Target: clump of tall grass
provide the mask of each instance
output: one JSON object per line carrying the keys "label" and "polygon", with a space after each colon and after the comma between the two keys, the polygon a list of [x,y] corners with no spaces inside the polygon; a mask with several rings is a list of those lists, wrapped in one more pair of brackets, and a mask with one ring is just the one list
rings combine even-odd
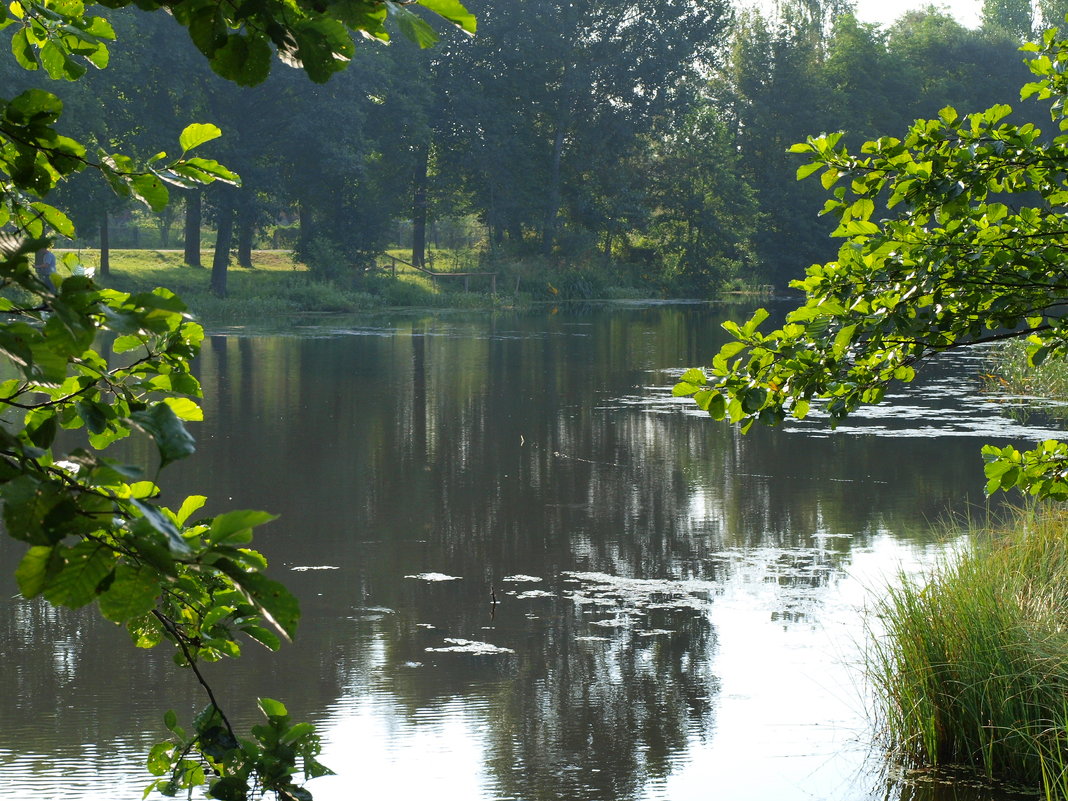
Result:
{"label": "clump of tall grass", "polygon": [[1068,511],[1047,507],[1038,507],[1018,512],[1004,529],[972,531],[967,546],[921,577],[902,576],[878,606],[878,618],[884,630],[873,638],[867,668],[876,692],[878,717],[891,750],[912,765],[965,765],[992,778],[1043,787],[1048,799],[1068,799]]}
{"label": "clump of tall grass", "polygon": [[1050,359],[1035,367],[1029,364],[1027,354],[1027,343],[1019,340],[1010,340],[991,351],[986,366],[985,382],[990,389],[1005,389],[1015,394],[1030,395],[1056,400],[1068,400],[1068,359]]}

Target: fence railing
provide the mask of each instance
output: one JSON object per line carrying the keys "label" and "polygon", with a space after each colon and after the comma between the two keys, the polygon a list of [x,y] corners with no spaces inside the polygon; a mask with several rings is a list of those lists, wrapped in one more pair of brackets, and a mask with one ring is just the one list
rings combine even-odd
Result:
{"label": "fence railing", "polygon": [[435,283],[440,280],[449,279],[463,279],[465,292],[470,291],[470,278],[490,278],[490,294],[496,294],[497,288],[497,272],[438,272],[413,263],[392,255],[388,254],[384,257],[388,260],[388,265],[379,265],[378,269],[389,271],[392,277],[396,278],[397,265],[402,264],[418,272],[427,276]]}

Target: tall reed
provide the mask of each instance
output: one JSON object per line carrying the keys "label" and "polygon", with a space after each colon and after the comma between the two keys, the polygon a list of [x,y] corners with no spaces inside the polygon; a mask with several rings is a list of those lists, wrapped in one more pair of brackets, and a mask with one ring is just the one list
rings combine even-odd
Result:
{"label": "tall reed", "polygon": [[901,576],[878,605],[876,619],[883,631],[873,635],[867,667],[876,692],[877,714],[890,747],[904,760],[915,765],[965,765],[988,776],[1043,788],[1048,798],[1068,799],[1068,512],[1047,506],[1019,511],[1004,528],[971,531],[964,549],[951,555],[926,574],[918,577]]}
{"label": "tall reed", "polygon": [[[1068,401],[1068,361],[1061,359],[1049,359],[1036,368],[1029,364],[1027,354],[1027,341],[1010,340],[993,349],[987,358],[985,367],[989,371],[982,374],[986,388],[991,391],[1007,391],[1014,394],[1039,397],[1051,401]],[[1043,411],[1052,416],[1060,418],[1068,415],[1068,411],[1062,406],[1052,405]]]}

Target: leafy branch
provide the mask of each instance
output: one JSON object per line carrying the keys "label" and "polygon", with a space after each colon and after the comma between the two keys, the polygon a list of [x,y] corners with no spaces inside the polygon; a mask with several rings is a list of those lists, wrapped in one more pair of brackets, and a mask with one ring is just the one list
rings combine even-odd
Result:
{"label": "leafy branch", "polygon": [[[810,267],[805,278],[791,284],[805,293],[804,303],[788,313],[780,326],[765,333],[761,329],[769,314],[761,308],[745,324],[725,323],[732,338],[705,369],[688,369],[673,390],[677,396],[690,396],[715,419],[728,419],[746,430],[756,422],[775,425],[790,417],[805,418],[813,401],[822,400],[833,427],[861,405],[880,402],[892,381],[911,382],[921,361],[942,352],[1015,338],[1026,339],[1030,364],[1068,355],[1068,323],[1062,313],[1068,291],[1068,236],[1060,210],[1068,203],[1068,116],[1068,42],[1048,31],[1029,63],[1038,80],[1025,86],[1022,95],[1051,99],[1051,117],[1062,133],[1047,140],[1034,125],[1017,126],[1005,121],[1012,110],[1003,104],[962,118],[953,108],[942,109],[937,120],[917,120],[902,139],[887,137],[865,143],[856,157],[840,146],[841,133],[812,137],[791,149],[809,160],[797,170],[799,180],[816,174],[832,196],[822,210],[840,222],[833,235],[843,239],[836,261]],[[1016,487],[1043,498],[1068,499],[1068,446],[1052,441],[1026,452],[989,446],[983,450],[988,492]],[[1013,210],[1003,202],[1006,193],[1034,193],[1039,201]]]}

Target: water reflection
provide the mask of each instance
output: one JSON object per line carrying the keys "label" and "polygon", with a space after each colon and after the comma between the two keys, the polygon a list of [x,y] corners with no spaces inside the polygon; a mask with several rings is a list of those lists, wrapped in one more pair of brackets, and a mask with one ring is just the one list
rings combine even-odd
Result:
{"label": "water reflection", "polygon": [[[218,334],[210,337],[197,367],[208,397],[198,456],[172,471],[170,486],[209,494],[213,508],[268,508],[283,515],[259,540],[274,568],[303,599],[304,619],[298,646],[270,656],[251,649],[241,661],[213,669],[222,691],[249,718],[254,694],[284,697],[295,715],[316,720],[326,732],[327,762],[341,774],[312,785],[318,798],[351,798],[354,790],[404,799],[705,799],[711,793],[734,799],[953,798],[881,779],[869,749],[862,690],[852,685],[866,593],[900,565],[921,565],[941,549],[924,532],[948,507],[981,502],[980,438],[941,435],[939,396],[967,397],[974,370],[964,361],[904,398],[892,418],[900,431],[932,426],[924,438],[847,431],[831,437],[811,424],[747,435],[692,415],[665,391],[679,371],[716,349],[725,308],[655,306],[525,315],[399,315],[305,326],[298,335]],[[162,656],[124,648],[121,632],[89,616],[12,600],[0,611],[0,681],[19,690],[0,699],[0,792],[16,798],[133,798],[145,782],[135,763],[169,702],[186,714],[201,703],[195,687]],[[971,419],[997,418],[997,410],[967,406]],[[68,773],[75,763],[100,789]],[[149,450],[132,450],[129,457],[151,463]]]}

